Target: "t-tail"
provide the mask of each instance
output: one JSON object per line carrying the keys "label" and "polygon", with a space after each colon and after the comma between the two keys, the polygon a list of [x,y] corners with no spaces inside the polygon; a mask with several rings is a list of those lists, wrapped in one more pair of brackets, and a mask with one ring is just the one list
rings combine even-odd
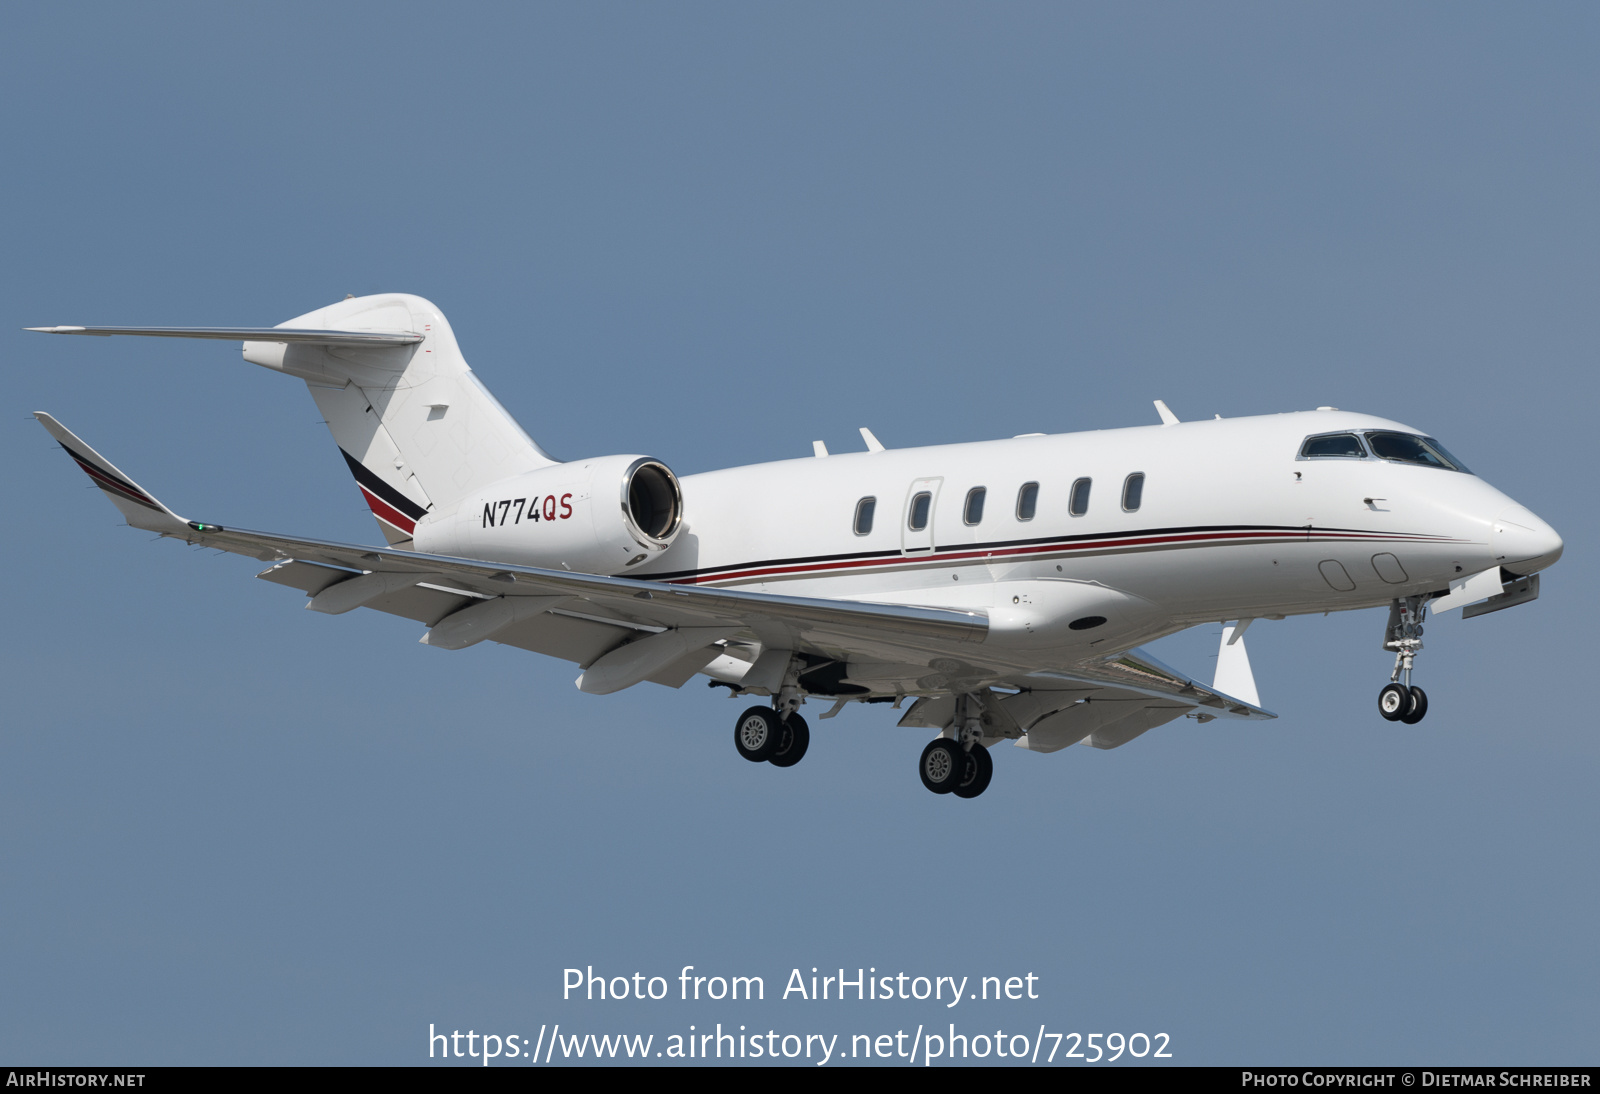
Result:
{"label": "t-tail", "polygon": [[523,430],[474,375],[462,355],[446,318],[431,302],[413,295],[389,294],[348,299],[285,322],[284,327],[412,334],[420,340],[404,345],[342,345],[322,343],[253,341],[244,343],[245,360],[304,379],[383,534],[391,546],[409,545],[417,522],[427,514],[442,515],[489,484],[556,463]]}
{"label": "t-tail", "polygon": [[74,327],[31,328],[61,334],[179,337],[243,341],[246,361],[304,379],[384,536],[392,546],[409,547],[419,520],[449,516],[461,502],[491,484],[558,463],[537,445],[476,378],[464,360],[447,320],[431,302],[409,294],[385,294],[349,298],[270,328]]}

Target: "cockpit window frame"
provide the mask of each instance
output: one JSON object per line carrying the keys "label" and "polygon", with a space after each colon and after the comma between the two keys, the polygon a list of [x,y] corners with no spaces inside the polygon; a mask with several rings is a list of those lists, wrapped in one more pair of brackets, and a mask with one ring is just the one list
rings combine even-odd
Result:
{"label": "cockpit window frame", "polygon": [[[1344,429],[1309,435],[1303,438],[1296,457],[1297,461],[1346,460],[1372,459],[1371,450],[1361,431],[1353,429]],[[1305,449],[1311,442],[1325,438],[1347,436],[1354,438],[1362,455],[1305,455]]]}
{"label": "cockpit window frame", "polygon": [[[1362,431],[1362,441],[1374,459],[1405,466],[1423,467],[1435,470],[1446,470],[1463,474],[1472,475],[1470,469],[1436,440],[1426,435],[1406,432],[1402,430],[1384,430],[1374,429]],[[1444,462],[1444,466],[1418,461],[1380,455],[1372,441],[1372,436],[1378,434],[1382,434],[1411,438],[1420,441],[1436,456]]]}
{"label": "cockpit window frame", "polygon": [[[1397,429],[1343,429],[1308,435],[1303,438],[1296,457],[1296,462],[1310,462],[1326,460],[1362,460],[1428,468],[1472,475],[1470,469],[1432,437]],[[1413,438],[1421,442],[1444,462],[1444,467],[1429,463],[1379,455],[1371,437],[1379,434]],[[1353,436],[1364,454],[1360,456],[1340,455],[1304,455],[1305,448],[1313,441],[1326,437],[1338,437]]]}

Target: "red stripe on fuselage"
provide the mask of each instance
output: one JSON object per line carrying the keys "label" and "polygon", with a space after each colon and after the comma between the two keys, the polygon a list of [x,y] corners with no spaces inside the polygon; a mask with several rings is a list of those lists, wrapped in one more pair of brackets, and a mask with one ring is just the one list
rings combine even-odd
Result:
{"label": "red stripe on fuselage", "polygon": [[981,550],[888,555],[869,559],[825,560],[799,565],[782,565],[740,570],[736,568],[714,574],[700,575],[668,580],[670,584],[704,584],[747,580],[760,577],[793,576],[823,572],[912,564],[941,564],[972,560],[1017,558],[1024,556],[1062,554],[1087,551],[1122,550],[1179,545],[1206,545],[1245,541],[1270,542],[1303,542],[1311,539],[1343,541],[1411,542],[1435,539],[1411,534],[1371,534],[1355,532],[1318,532],[1311,534],[1304,530],[1275,532],[1248,530],[1236,532],[1210,532],[1038,544],[1008,548],[986,548]]}

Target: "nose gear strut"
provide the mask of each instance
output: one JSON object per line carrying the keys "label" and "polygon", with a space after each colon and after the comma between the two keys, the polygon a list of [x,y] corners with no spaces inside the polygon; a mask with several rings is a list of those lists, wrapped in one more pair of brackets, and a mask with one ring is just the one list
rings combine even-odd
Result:
{"label": "nose gear strut", "polygon": [[1392,601],[1383,647],[1396,653],[1396,659],[1390,683],[1381,690],[1378,701],[1381,716],[1387,720],[1415,724],[1421,721],[1427,712],[1428,704],[1426,692],[1410,683],[1416,657],[1422,649],[1423,620],[1426,615],[1427,597],[1411,596]]}

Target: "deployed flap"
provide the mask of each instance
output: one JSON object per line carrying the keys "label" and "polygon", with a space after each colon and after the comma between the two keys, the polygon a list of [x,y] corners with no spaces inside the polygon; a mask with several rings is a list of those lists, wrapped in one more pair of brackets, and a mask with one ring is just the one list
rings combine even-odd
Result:
{"label": "deployed flap", "polygon": [[664,668],[696,651],[704,652],[702,667],[721,652],[714,643],[737,632],[741,627],[733,626],[676,628],[647,636],[614,649],[590,664],[575,682],[579,690],[592,694],[609,694],[640,683]]}
{"label": "deployed flap", "polygon": [[313,595],[306,605],[306,609],[329,614],[344,614],[388,594],[423,582],[430,575],[417,573],[368,573],[333,583]]}
{"label": "deployed flap", "polygon": [[1017,747],[1036,752],[1053,752],[1080,742],[1101,749],[1116,748],[1155,727],[1180,717],[1191,708],[1177,702],[1130,697],[1105,699],[1092,698],[1078,702],[1043,719],[1016,742]]}
{"label": "deployed flap", "polygon": [[[1032,686],[1036,680],[1040,686],[1061,687],[1063,682],[1098,685],[1153,698],[1171,698],[1188,705],[1202,715],[1254,719],[1269,719],[1277,716],[1258,705],[1222,691],[1216,685],[1205,685],[1161,662],[1143,649],[1134,649],[1107,658],[1076,664],[1065,669],[1031,674],[1018,680],[1024,686]],[[1242,652],[1243,645],[1241,640],[1231,648]]]}
{"label": "deployed flap", "polygon": [[508,596],[481,601],[468,605],[436,622],[418,641],[437,648],[459,650],[489,639],[520,621],[540,614],[568,600],[565,596]]}

